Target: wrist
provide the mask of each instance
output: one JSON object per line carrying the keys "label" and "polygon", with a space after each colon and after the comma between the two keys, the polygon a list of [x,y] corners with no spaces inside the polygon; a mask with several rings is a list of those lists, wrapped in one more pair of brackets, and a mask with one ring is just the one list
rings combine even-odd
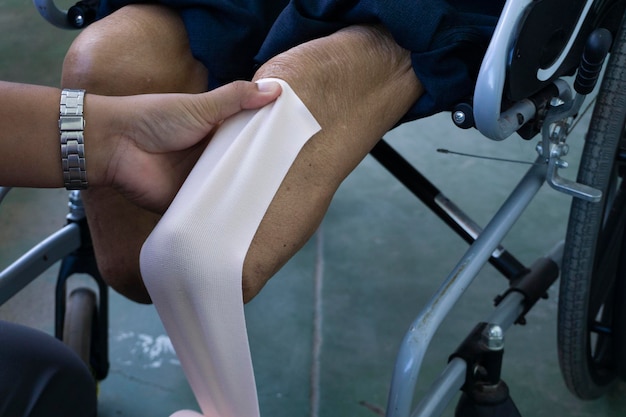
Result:
{"label": "wrist", "polygon": [[60,104],[59,127],[61,154],[61,160],[64,184],[67,190],[79,190],[88,188],[84,142],[84,131],[85,121],[83,113],[84,103],[84,90],[63,89],[61,93]]}
{"label": "wrist", "polygon": [[92,94],[86,94],[84,111],[86,120],[84,132],[85,140],[85,153],[88,159],[88,164],[87,168],[89,183],[90,187],[111,186],[113,181],[112,167],[114,154],[119,142],[120,135],[116,133],[123,130],[117,127],[119,123],[119,117],[115,116],[115,107],[110,104],[110,99],[104,96]]}

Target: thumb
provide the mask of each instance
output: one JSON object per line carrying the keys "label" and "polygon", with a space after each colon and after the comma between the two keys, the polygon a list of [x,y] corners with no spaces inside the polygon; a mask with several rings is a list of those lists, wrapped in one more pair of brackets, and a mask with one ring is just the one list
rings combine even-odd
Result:
{"label": "thumb", "polygon": [[282,90],[281,86],[277,82],[271,81],[266,81],[259,84],[245,81],[236,81],[211,91],[197,96],[202,102],[203,119],[207,120],[218,121],[223,120],[245,109],[256,109],[264,106],[272,102],[281,94]]}

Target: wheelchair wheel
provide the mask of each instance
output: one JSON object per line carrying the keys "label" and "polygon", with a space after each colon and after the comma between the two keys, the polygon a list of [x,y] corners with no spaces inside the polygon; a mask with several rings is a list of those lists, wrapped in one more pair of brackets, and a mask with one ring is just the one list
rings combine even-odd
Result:
{"label": "wheelchair wheel", "polygon": [[63,329],[63,342],[79,356],[87,366],[91,369],[90,358],[92,341],[93,339],[92,335],[96,312],[96,296],[94,292],[87,288],[77,288],[71,292],[67,304]]}
{"label": "wheelchair wheel", "polygon": [[593,399],[603,395],[624,367],[626,320],[626,309],[625,272],[622,260],[626,255],[624,243],[626,222],[626,184],[623,180],[626,169],[625,127],[626,115],[626,32],[621,28],[615,41],[588,131],[577,180],[601,190],[604,194],[600,203],[591,203],[575,198],[572,203],[563,260],[558,311],[558,342],[559,360],[563,376],[568,387],[580,399]]}

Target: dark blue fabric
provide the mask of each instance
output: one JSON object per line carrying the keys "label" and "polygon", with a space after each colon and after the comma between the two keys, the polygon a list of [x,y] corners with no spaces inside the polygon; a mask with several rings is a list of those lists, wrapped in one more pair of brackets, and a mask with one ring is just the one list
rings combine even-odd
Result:
{"label": "dark blue fabric", "polygon": [[101,0],[98,15],[99,19],[128,4],[147,3],[160,3],[176,9],[182,16],[189,36],[191,49],[195,57],[203,63],[209,70],[210,75],[209,84],[211,88],[239,79],[249,79],[253,76],[255,67],[254,58],[274,21],[280,12],[286,5],[288,0],[164,0],[155,1],[135,0]]}
{"label": "dark blue fabric", "polygon": [[96,383],[88,368],[76,354],[60,341],[43,332],[20,325],[0,320],[0,416],[43,417],[57,416],[70,417],[97,417],[97,392]]}
{"label": "dark blue fabric", "polygon": [[449,109],[461,100],[472,95],[476,76],[483,56],[503,5],[504,0],[325,0],[291,0],[274,24],[256,59],[262,63],[276,54],[305,41],[322,36],[347,25],[367,23],[379,23],[386,27],[400,46],[411,51],[414,70],[425,87],[425,94],[413,107],[404,120],[414,119]]}
{"label": "dark blue fabric", "polygon": [[[413,107],[404,120],[411,120],[449,109],[460,100],[471,96],[478,69],[505,0],[289,0],[230,0],[161,0],[161,2],[179,10],[185,22],[193,54],[207,66],[211,75],[210,83],[212,87],[237,79],[249,79],[253,74],[255,66],[292,47],[312,39],[328,35],[348,25],[374,23],[385,25],[400,46],[411,51],[414,70],[425,87],[426,93]],[[102,0],[100,14],[103,15],[124,4],[143,2],[135,0]]]}

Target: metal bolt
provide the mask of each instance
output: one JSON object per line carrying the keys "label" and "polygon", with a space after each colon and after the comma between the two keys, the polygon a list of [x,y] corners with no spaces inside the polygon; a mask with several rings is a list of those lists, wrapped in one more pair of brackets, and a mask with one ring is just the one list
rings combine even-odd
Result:
{"label": "metal bolt", "polygon": [[488,349],[492,351],[502,350],[504,346],[504,333],[502,329],[499,325],[493,324],[488,324],[486,328],[482,331],[482,338],[483,342]]}
{"label": "metal bolt", "polygon": [[75,190],[70,192],[68,205],[69,207],[69,212],[66,217],[69,221],[77,221],[82,220],[85,216],[85,211],[83,203],[80,192]]}
{"label": "metal bolt", "polygon": [[563,168],[563,169],[568,167],[569,166],[568,162],[559,159],[559,160],[556,161],[556,166],[559,168]]}
{"label": "metal bolt", "polygon": [[79,14],[74,17],[74,23],[75,27],[80,28],[82,28],[84,25],[85,21],[83,15]]}
{"label": "metal bolt", "polygon": [[453,117],[454,122],[458,125],[460,125],[464,123],[466,119],[466,116],[464,112],[459,110],[454,112]]}
{"label": "metal bolt", "polygon": [[543,147],[542,143],[538,143],[536,146],[536,150],[538,154],[543,155]]}

